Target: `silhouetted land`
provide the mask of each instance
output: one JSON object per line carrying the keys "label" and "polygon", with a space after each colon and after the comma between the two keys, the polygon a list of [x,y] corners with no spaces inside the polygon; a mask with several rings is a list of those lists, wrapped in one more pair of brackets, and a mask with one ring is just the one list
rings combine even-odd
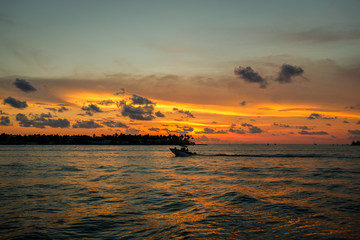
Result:
{"label": "silhouetted land", "polygon": [[360,141],[355,142],[354,140],[351,145],[356,145],[360,146]]}
{"label": "silhouetted land", "polygon": [[182,135],[178,136],[174,135],[158,135],[154,136],[150,135],[133,135],[119,134],[95,136],[81,135],[50,135],[42,135],[38,134],[30,135],[18,135],[6,134],[4,133],[0,135],[0,145],[190,145],[195,144],[190,140],[193,138],[188,135]]}

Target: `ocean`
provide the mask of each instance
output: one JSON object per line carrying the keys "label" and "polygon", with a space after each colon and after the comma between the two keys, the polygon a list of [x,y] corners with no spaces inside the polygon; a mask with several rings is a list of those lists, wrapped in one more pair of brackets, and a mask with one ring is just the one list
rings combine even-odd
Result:
{"label": "ocean", "polygon": [[167,146],[40,146],[36,145],[14,146],[0,146],[0,239],[360,239],[360,147],[344,145],[196,145],[189,148],[199,155],[184,158],[174,157]]}

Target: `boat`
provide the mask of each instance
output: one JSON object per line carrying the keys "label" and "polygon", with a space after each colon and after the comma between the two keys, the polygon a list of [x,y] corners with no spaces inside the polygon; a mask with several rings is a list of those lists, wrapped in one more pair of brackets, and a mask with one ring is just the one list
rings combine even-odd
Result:
{"label": "boat", "polygon": [[176,155],[174,156],[181,157],[186,157],[194,155],[196,155],[196,152],[190,152],[186,146],[181,146],[181,148],[180,149],[174,148],[170,148],[171,152],[172,152]]}

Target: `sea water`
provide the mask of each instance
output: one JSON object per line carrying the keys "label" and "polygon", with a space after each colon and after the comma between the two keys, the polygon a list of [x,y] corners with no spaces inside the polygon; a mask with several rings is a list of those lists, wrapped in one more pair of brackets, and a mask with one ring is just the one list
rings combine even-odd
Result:
{"label": "sea water", "polygon": [[168,146],[0,146],[0,239],[7,239],[360,239],[360,146],[305,145],[200,145],[191,147],[198,155],[183,158],[173,156]]}

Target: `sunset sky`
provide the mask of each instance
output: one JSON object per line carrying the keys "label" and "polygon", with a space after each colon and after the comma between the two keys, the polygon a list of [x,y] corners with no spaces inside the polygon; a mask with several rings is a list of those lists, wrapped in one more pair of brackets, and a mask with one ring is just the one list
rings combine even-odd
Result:
{"label": "sunset sky", "polygon": [[109,134],[120,133],[162,135],[173,134],[191,134],[197,143],[311,143],[347,144],[360,138],[360,0],[249,1],[212,0],[184,1],[148,1],[36,0],[1,0],[0,8],[0,133],[19,134]]}

